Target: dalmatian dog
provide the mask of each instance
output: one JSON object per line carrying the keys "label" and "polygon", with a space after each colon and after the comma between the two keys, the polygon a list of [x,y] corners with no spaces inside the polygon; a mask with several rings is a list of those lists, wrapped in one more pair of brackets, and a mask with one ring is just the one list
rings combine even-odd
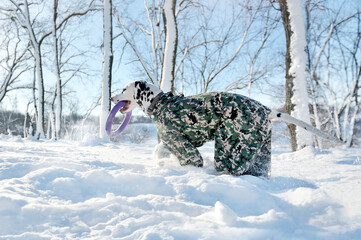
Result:
{"label": "dalmatian dog", "polygon": [[271,120],[281,120],[293,123],[324,137],[329,136],[308,124],[294,118],[286,114],[272,110],[256,101],[241,95],[228,93],[207,93],[189,97],[176,96],[171,93],[164,93],[157,87],[144,81],[135,81],[127,85],[120,94],[110,98],[112,102],[126,101],[127,103],[120,111],[124,113],[140,107],[156,124],[158,134],[162,143],[156,147],[156,151],[163,152],[158,147],[163,146],[175,155],[181,165],[191,165],[199,167],[203,167],[203,159],[197,148],[201,146],[208,141],[215,141],[215,149],[214,160],[215,168],[218,172],[236,175],[248,175],[270,177],[271,155]]}

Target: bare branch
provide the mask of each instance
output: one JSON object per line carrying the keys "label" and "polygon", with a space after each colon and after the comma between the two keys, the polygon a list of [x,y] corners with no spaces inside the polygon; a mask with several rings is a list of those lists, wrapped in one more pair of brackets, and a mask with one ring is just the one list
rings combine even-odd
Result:
{"label": "bare branch", "polygon": [[[64,17],[57,25],[56,30],[57,30],[70,20],[72,18],[78,16],[83,16],[90,12],[94,11],[98,11],[97,10],[96,8],[93,8],[93,2],[96,0],[91,0],[86,9],[82,11],[77,12],[73,12]],[[45,38],[52,34],[52,30],[50,30],[39,38],[39,44],[41,45]]]}
{"label": "bare branch", "polygon": [[117,21],[119,29],[121,30],[123,36],[128,44],[130,45],[137,57],[142,66],[152,83],[156,83],[156,78],[155,80],[154,74],[152,74],[146,65],[146,64],[139,52],[137,48],[134,44],[128,37],[125,31],[130,32],[128,28],[126,26],[124,22],[119,13],[115,10],[114,12],[116,21]]}

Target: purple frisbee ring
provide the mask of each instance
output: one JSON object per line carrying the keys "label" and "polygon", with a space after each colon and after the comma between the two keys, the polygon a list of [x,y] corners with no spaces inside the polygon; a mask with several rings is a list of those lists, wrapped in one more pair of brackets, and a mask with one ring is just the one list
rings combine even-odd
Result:
{"label": "purple frisbee ring", "polygon": [[113,120],[117,112],[126,105],[127,102],[125,101],[120,101],[113,107],[108,116],[106,123],[106,131],[109,137],[115,137],[119,135],[125,129],[131,118],[132,112],[132,111],[127,112],[126,115],[118,129],[113,132],[111,130]]}

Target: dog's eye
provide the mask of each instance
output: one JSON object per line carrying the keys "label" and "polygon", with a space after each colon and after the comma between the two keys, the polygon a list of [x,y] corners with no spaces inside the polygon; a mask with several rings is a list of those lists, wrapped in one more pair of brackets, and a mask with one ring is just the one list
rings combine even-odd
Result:
{"label": "dog's eye", "polygon": [[122,91],[123,94],[126,89],[125,87]]}

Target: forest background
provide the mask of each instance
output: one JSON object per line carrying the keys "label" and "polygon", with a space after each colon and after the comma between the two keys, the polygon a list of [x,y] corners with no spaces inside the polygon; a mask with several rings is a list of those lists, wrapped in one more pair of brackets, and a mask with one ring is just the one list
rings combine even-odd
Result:
{"label": "forest background", "polygon": [[[39,138],[60,139],[81,139],[85,132],[91,132],[105,139],[103,124],[110,107],[109,96],[120,91],[128,82],[135,80],[145,80],[177,94],[191,95],[211,91],[230,91],[249,96],[270,107],[287,111],[287,83],[289,69],[287,55],[290,49],[287,36],[287,2],[270,0],[242,1],[233,0],[219,1],[171,0],[162,1],[96,0],[52,0],[5,0],[0,3],[0,120],[0,133]],[[360,143],[360,117],[359,113],[361,16],[359,0],[337,1],[319,0],[300,1],[303,20],[297,23],[305,29],[305,81],[307,85],[307,95],[302,101],[307,103],[311,124],[343,141],[349,146]],[[147,118],[139,112],[132,118],[136,122],[145,122]],[[315,144],[321,148],[325,145],[320,139],[314,139]]]}

